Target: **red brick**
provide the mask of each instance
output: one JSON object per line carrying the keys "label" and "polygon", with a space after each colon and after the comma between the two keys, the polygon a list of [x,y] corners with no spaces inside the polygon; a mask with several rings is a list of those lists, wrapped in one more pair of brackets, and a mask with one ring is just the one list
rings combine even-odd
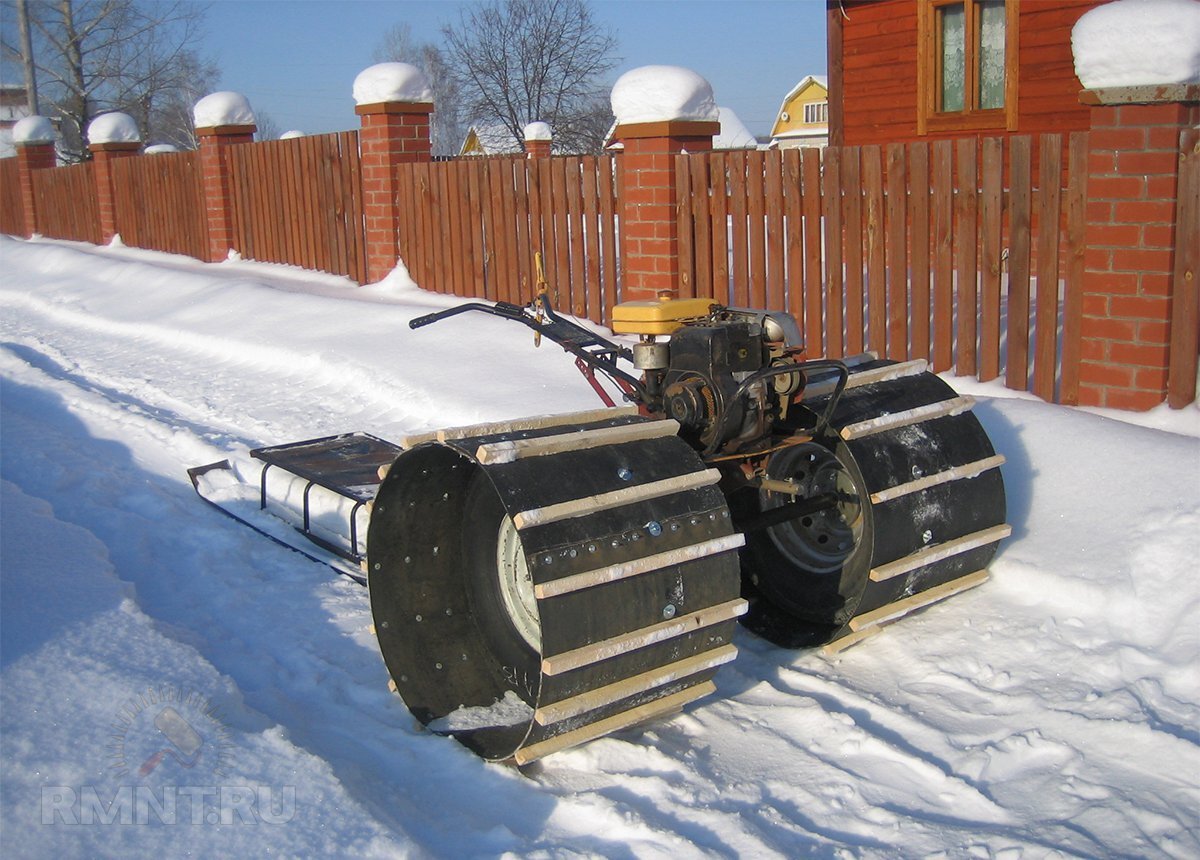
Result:
{"label": "red brick", "polygon": [[1143,198],[1145,191],[1145,180],[1139,177],[1121,176],[1117,177],[1095,177],[1089,178],[1088,187],[1088,196],[1094,199],[1105,200],[1139,200]]}
{"label": "red brick", "polygon": [[1121,364],[1158,368],[1164,368],[1168,365],[1169,351],[1169,345],[1150,345],[1113,342],[1110,346],[1110,359]]}
{"label": "red brick", "polygon": [[1113,341],[1133,342],[1137,340],[1137,322],[1133,320],[1121,319],[1101,319],[1085,317],[1082,322],[1082,335],[1087,338],[1103,339]]}
{"label": "red brick", "polygon": [[1085,274],[1084,289],[1089,293],[1094,293],[1110,295],[1137,295],[1139,291],[1139,284],[1137,274],[1129,272],[1118,272],[1112,273],[1088,269]]}
{"label": "red brick", "polygon": [[1098,407],[1103,405],[1105,388],[1101,386],[1087,385],[1081,383],[1079,387],[1078,396],[1078,405]]}
{"label": "red brick", "polygon": [[1120,108],[1120,123],[1127,126],[1182,126],[1186,121],[1188,117],[1179,103],[1165,103],[1148,105],[1125,105]]}
{"label": "red brick", "polygon": [[1112,250],[1112,267],[1114,271],[1123,272],[1170,272],[1173,262],[1173,255],[1170,250],[1162,249],[1132,249],[1127,248]]}
{"label": "red brick", "polygon": [[1085,337],[1080,340],[1080,359],[1086,361],[1101,362],[1107,360],[1108,341],[1099,339]]}
{"label": "red brick", "polygon": [[1140,389],[1161,392],[1165,392],[1167,388],[1168,370],[1165,366],[1161,368],[1148,368],[1136,370],[1133,387]]}
{"label": "red brick", "polygon": [[1089,225],[1094,224],[1101,224],[1114,223],[1114,218],[1115,204],[1109,201],[1098,201],[1089,199],[1086,206],[1086,219]]}
{"label": "red brick", "polygon": [[1146,225],[1141,230],[1141,237],[1140,244],[1147,248],[1174,248],[1175,229],[1168,225]]}
{"label": "red brick", "polygon": [[1178,187],[1178,176],[1174,172],[1168,175],[1151,176],[1146,179],[1146,200],[1174,201],[1177,195]]}
{"label": "red brick", "polygon": [[1135,247],[1143,241],[1142,229],[1136,225],[1126,224],[1094,224],[1087,227],[1087,240],[1090,247]]}
{"label": "red brick", "polygon": [[1133,383],[1134,369],[1111,364],[1102,364],[1085,361],[1081,361],[1079,370],[1081,384],[1086,383],[1108,386],[1130,387]]}
{"label": "red brick", "polygon": [[1126,223],[1141,224],[1152,223],[1169,224],[1174,222],[1174,203],[1170,201],[1154,200],[1149,201],[1121,200],[1114,204],[1113,223]]}
{"label": "red brick", "polygon": [[1124,175],[1174,174],[1178,167],[1178,158],[1174,152],[1164,151],[1125,151],[1118,154],[1118,164],[1120,173]]}
{"label": "red brick", "polygon": [[1088,168],[1089,176],[1102,176],[1115,175],[1117,168],[1117,152],[1110,150],[1091,150],[1088,155]]}
{"label": "red brick", "polygon": [[1104,406],[1111,408],[1122,409],[1134,411],[1145,411],[1153,408],[1161,403],[1164,398],[1162,392],[1116,388],[1110,388],[1105,390]]}
{"label": "red brick", "polygon": [[1180,144],[1181,128],[1169,126],[1155,126],[1146,129],[1146,150],[1168,150],[1177,154]]}
{"label": "red brick", "polygon": [[1085,316],[1101,318],[1102,317],[1108,317],[1110,313],[1109,296],[1104,294],[1094,294],[1085,292],[1082,298],[1082,309]]}
{"label": "red brick", "polygon": [[[1089,134],[1089,148],[1093,151],[1115,151],[1140,150],[1145,148],[1146,132],[1143,128],[1119,127],[1098,127],[1094,125]],[[1093,122],[1097,119],[1093,111]]]}
{"label": "red brick", "polygon": [[1140,295],[1166,297],[1172,295],[1173,274],[1164,273],[1143,273],[1139,276],[1140,288]]}
{"label": "red brick", "polygon": [[1113,317],[1119,317],[1139,319],[1164,320],[1169,318],[1169,303],[1167,298],[1139,296],[1134,297],[1114,296],[1110,298],[1110,312]]}

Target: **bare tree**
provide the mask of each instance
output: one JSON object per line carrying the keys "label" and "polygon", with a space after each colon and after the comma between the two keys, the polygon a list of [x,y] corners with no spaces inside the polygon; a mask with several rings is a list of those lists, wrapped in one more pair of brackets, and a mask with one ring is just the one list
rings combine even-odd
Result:
{"label": "bare tree", "polygon": [[[101,112],[120,110],[135,117],[145,138],[187,146],[191,140],[191,103],[218,79],[216,67],[189,48],[198,35],[206,7],[188,0],[153,2],[136,0],[28,0],[28,17],[32,27],[32,48],[42,112],[59,121],[60,154],[72,160],[87,158],[85,134],[88,123]],[[26,58],[23,48],[4,42],[5,59]]]}
{"label": "bare tree", "polygon": [[604,77],[615,65],[616,38],[592,18],[589,6],[582,0],[492,0],[485,4],[470,6],[461,11],[457,26],[444,26],[445,54],[451,74],[458,83],[469,115],[479,123],[501,123],[517,141],[522,141],[524,125],[532,121],[546,121],[553,128],[557,150],[593,153],[601,148],[610,117]]}
{"label": "bare tree", "polygon": [[387,30],[374,52],[374,62],[406,62],[421,70],[429,82],[434,102],[431,132],[433,153],[437,155],[457,154],[465,134],[458,83],[451,74],[440,49],[431,43],[415,43],[409,23],[399,23]]}

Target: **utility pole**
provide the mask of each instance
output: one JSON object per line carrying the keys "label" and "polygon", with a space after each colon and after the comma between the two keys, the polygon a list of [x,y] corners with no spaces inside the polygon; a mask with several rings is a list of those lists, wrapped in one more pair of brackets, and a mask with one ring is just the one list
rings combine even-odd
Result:
{"label": "utility pole", "polygon": [[40,111],[32,46],[27,0],[17,0],[21,46],[21,51],[27,100],[31,115],[39,115]]}

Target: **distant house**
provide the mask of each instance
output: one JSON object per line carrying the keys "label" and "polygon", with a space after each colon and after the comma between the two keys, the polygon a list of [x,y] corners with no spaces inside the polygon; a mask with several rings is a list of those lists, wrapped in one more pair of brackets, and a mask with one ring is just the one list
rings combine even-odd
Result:
{"label": "distant house", "polygon": [[[758,144],[755,138],[733,110],[725,107],[718,107],[718,120],[721,126],[720,131],[713,139],[713,150],[749,149],[757,148]],[[622,142],[614,139],[616,124],[615,121],[606,134],[604,145],[605,151],[621,151],[624,147]]]}
{"label": "distant house", "polygon": [[21,85],[0,84],[0,157],[7,157],[15,155],[16,151],[13,142],[12,131],[17,121],[32,114],[29,107],[25,86]]}
{"label": "distant house", "polygon": [[1105,0],[847,0],[827,0],[831,142],[842,146],[979,134],[1067,132],[1089,128],[1089,109],[1079,102],[1080,82],[1075,76],[1070,31],[1081,16]]}
{"label": "distant house", "polygon": [[502,124],[477,124],[470,126],[459,152],[459,156],[481,156],[515,154],[525,151],[523,144],[515,138],[510,130]]}
{"label": "distant house", "polygon": [[789,148],[804,146],[826,146],[829,141],[829,125],[828,112],[829,90],[827,77],[810,75],[803,79],[786,95],[776,116],[770,134],[772,147]]}

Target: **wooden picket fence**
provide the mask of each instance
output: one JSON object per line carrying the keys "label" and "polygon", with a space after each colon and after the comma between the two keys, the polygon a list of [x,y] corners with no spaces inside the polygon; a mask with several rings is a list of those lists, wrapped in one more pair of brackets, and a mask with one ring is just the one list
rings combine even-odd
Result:
{"label": "wooden picket fence", "polygon": [[5,158],[0,160],[0,233],[17,236],[26,234],[24,212],[21,199],[18,158]]}
{"label": "wooden picket fence", "polygon": [[235,249],[244,257],[267,262],[285,263],[346,276],[362,283],[366,277],[361,173],[357,131],[232,146],[225,151],[230,163]]}
{"label": "wooden picket fence", "polygon": [[122,241],[130,246],[186,255],[203,259],[207,252],[207,226],[198,152],[183,152],[119,159],[112,162],[115,191],[115,215]]}
{"label": "wooden picket fence", "polygon": [[991,380],[1003,373],[1010,388],[1031,390],[1049,400],[1071,396],[1078,386],[1078,335],[1080,320],[1087,134],[1076,133],[1065,148],[1060,135],[875,146],[695,154],[676,157],[684,293],[711,296],[735,306],[786,308],[801,322],[809,355],[843,356],[870,349],[894,359],[927,358],[935,368]]}
{"label": "wooden picket fence", "polygon": [[102,241],[92,162],[86,162],[49,170],[35,171],[31,177],[38,222],[34,229],[46,237],[88,242],[98,244]]}
{"label": "wooden picket fence", "polygon": [[565,312],[604,323],[618,295],[617,192],[621,159],[609,155],[531,159],[520,157],[468,158],[444,162],[401,165],[398,172],[400,208],[407,213],[399,240],[400,254],[415,281],[425,288],[455,295],[523,303],[533,299],[538,279],[534,253],[542,254],[545,277],[557,306]]}

